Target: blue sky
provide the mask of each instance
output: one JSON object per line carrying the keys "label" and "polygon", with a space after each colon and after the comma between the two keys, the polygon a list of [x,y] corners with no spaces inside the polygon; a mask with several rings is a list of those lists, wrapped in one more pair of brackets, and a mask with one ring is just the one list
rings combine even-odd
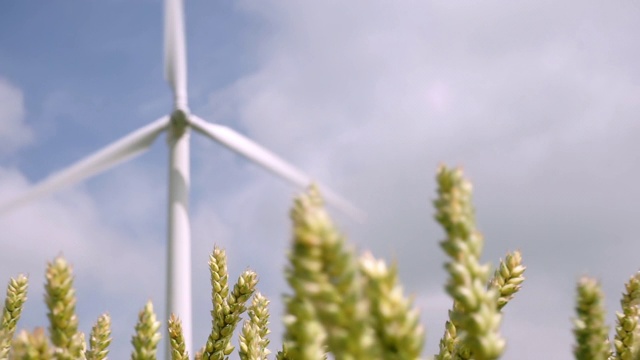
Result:
{"label": "blue sky", "polygon": [[[186,5],[190,107],[202,118],[234,127],[314,175],[368,212],[369,220],[362,225],[336,214],[336,220],[359,247],[386,259],[398,258],[402,279],[423,311],[429,353],[435,352],[450,302],[444,293],[443,255],[437,244],[443,235],[432,219],[433,176],[439,162],[462,166],[474,182],[479,223],[486,239],[485,261],[496,261],[508,250],[521,249],[529,270],[523,293],[507,307],[503,325],[509,344],[506,359],[571,359],[574,284],[581,274],[592,274],[604,283],[611,325],[624,282],[638,269],[640,248],[635,227],[638,203],[640,82],[639,6],[634,2],[565,1],[456,3],[424,1],[287,2],[282,0],[219,2],[189,1]],[[115,1],[1,3],[0,15],[0,199],[7,199],[50,173],[171,111],[171,94],[163,78],[161,1]],[[31,280],[30,299],[21,325],[29,329],[47,322],[41,294],[45,262],[62,253],[75,265],[80,324],[85,332],[102,312],[110,311],[114,322],[113,358],[126,358],[136,315],[147,299],[153,300],[160,315],[164,314],[166,171],[167,152],[162,136],[149,152],[131,162],[0,219],[0,279],[28,272]],[[215,243],[227,248],[232,278],[249,266],[261,275],[261,290],[273,300],[274,343],[279,343],[280,295],[287,290],[281,275],[289,233],[288,209],[294,189],[218,145],[195,134],[192,138],[192,194],[195,345],[203,344],[209,325],[207,255]]]}

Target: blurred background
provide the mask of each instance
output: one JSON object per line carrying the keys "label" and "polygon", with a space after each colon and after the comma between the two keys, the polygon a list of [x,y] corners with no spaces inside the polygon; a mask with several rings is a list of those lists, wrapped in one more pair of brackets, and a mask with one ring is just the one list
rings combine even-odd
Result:
{"label": "blurred background", "polygon": [[[523,290],[506,308],[502,329],[509,343],[504,359],[571,359],[571,321],[576,280],[586,273],[603,281],[611,326],[624,283],[640,266],[639,206],[640,139],[640,4],[634,1],[552,1],[518,2],[360,1],[291,2],[282,0],[186,1],[190,106],[202,118],[238,129],[352,200],[369,215],[362,225],[333,211],[335,220],[357,248],[398,263],[406,291],[415,294],[427,332],[427,354],[435,353],[451,301],[444,292],[443,254],[438,244],[444,235],[432,218],[437,164],[461,165],[474,184],[479,226],[485,235],[484,261],[496,262],[509,250],[521,249],[528,269]],[[0,5],[0,200],[8,200],[38,180],[172,110],[171,93],[163,78],[162,4],[159,0],[40,2],[3,1]],[[167,150],[162,137],[149,153],[111,171],[0,218],[0,283],[19,273],[29,273],[31,286],[21,325],[29,330],[47,323],[42,295],[45,263],[61,253],[74,265],[81,330],[87,332],[100,314],[108,310],[113,319],[112,358],[127,358],[138,310],[151,298],[161,319],[165,319]],[[192,137],[192,213],[195,347],[203,345],[210,329],[208,256],[215,243],[227,250],[231,279],[250,267],[260,274],[260,290],[272,300],[272,351],[280,347],[282,294],[288,292],[282,273],[290,234],[289,208],[296,189],[196,133]]]}

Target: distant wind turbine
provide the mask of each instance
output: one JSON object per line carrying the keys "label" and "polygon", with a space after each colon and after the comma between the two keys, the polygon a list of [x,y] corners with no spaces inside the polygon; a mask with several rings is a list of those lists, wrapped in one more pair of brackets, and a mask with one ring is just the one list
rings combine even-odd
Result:
{"label": "distant wind turbine", "polygon": [[[66,168],[51,175],[20,196],[0,206],[0,215],[50,194],[61,188],[77,183],[145,152],[162,132],[167,131],[169,149],[168,238],[167,319],[172,312],[181,318],[187,350],[192,351],[191,264],[190,226],[188,208],[188,196],[190,181],[189,141],[191,128],[234,151],[282,178],[300,187],[311,185],[311,178],[257,143],[228,127],[207,122],[190,113],[187,101],[187,77],[183,6],[183,0],[165,0],[165,32],[164,37],[165,55],[165,76],[174,94],[174,110],[169,116],[165,116],[127,135],[119,140]],[[343,212],[357,219],[362,217],[362,212],[325,187],[319,186],[327,202]]]}

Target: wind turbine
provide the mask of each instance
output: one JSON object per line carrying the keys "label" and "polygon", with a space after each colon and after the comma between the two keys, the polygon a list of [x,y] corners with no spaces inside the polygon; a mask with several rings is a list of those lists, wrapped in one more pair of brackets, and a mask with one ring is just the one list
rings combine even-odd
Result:
{"label": "wind turbine", "polygon": [[[178,315],[182,321],[187,350],[192,351],[191,272],[191,239],[188,206],[188,199],[190,180],[190,130],[193,129],[243,156],[280,177],[300,187],[311,185],[311,178],[298,169],[248,138],[228,127],[207,122],[189,111],[187,97],[187,76],[183,0],[165,0],[164,44],[165,48],[165,76],[173,92],[174,110],[170,115],[164,116],[137,130],[68,167],[51,175],[20,196],[7,203],[0,205],[0,214],[16,209],[62,188],[79,182],[105,171],[146,151],[162,132],[166,131],[169,150],[168,230],[167,319],[171,313]],[[328,203],[354,218],[362,218],[361,212],[325,187],[320,187]]]}

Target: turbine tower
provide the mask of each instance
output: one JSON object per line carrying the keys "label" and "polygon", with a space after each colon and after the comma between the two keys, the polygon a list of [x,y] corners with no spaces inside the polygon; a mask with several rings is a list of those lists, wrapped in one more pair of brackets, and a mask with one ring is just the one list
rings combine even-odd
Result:
{"label": "turbine tower", "polygon": [[[187,351],[192,352],[191,269],[191,241],[188,200],[190,181],[190,130],[193,129],[243,156],[280,177],[300,187],[311,185],[311,178],[257,143],[228,127],[207,122],[190,112],[188,105],[186,55],[183,6],[183,0],[165,0],[164,44],[165,48],[165,76],[173,92],[174,106],[173,112],[125,136],[119,140],[66,168],[51,175],[20,196],[0,206],[1,215],[49,194],[59,189],[79,182],[109,169],[146,151],[163,131],[167,131],[167,141],[169,148],[167,284],[167,320],[173,312],[182,320]],[[363,216],[361,212],[325,187],[320,187],[327,202],[343,212],[357,219]]]}

